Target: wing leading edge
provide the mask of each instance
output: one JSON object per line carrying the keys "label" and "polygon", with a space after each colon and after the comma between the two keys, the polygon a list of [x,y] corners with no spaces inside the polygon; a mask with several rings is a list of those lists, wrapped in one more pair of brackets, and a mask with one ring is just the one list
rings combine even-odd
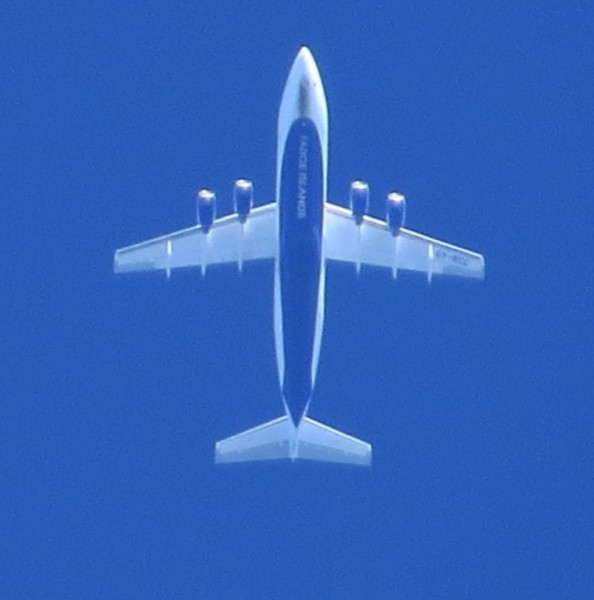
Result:
{"label": "wing leading edge", "polygon": [[277,236],[276,203],[271,203],[254,209],[245,223],[241,223],[238,215],[234,214],[215,220],[207,235],[199,224],[195,226],[117,250],[114,257],[114,269],[115,273],[163,270],[169,274],[173,269],[195,267],[199,267],[204,271],[208,265],[216,264],[237,263],[240,269],[244,261],[274,258],[277,250]]}
{"label": "wing leading edge", "polygon": [[327,259],[355,264],[359,268],[362,264],[392,269],[394,277],[399,269],[426,273],[429,280],[435,275],[448,275],[480,279],[484,279],[484,257],[479,254],[404,228],[400,229],[397,235],[392,234],[386,222],[369,216],[364,216],[361,225],[356,224],[350,210],[327,202],[326,207],[325,251]]}

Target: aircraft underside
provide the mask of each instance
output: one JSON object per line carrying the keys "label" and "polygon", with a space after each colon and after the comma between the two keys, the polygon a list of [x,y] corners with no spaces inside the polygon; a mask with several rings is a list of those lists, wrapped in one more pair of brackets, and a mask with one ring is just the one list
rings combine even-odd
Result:
{"label": "aircraft underside", "polygon": [[300,459],[369,466],[372,455],[372,445],[311,419],[308,412],[315,384],[323,327],[325,299],[325,261],[348,262],[358,273],[362,265],[388,269],[395,279],[400,271],[414,271],[424,273],[428,280],[444,275],[480,279],[484,278],[484,260],[481,255],[404,228],[406,202],[403,195],[393,192],[387,195],[385,220],[369,216],[369,186],[358,179],[351,184],[348,208],[327,201],[328,154],[328,113],[322,81],[311,52],[303,46],[293,63],[283,92],[278,119],[276,182],[276,202],[253,208],[254,189],[250,180],[238,179],[234,187],[235,213],[216,218],[216,197],[210,190],[200,190],[197,197],[197,225],[115,251],[114,268],[115,272],[162,271],[169,277],[174,269],[197,268],[204,274],[211,265],[235,263],[240,271],[247,260],[270,260],[274,265],[274,333],[280,387],[285,415],[216,443],[215,460],[220,463],[284,459]]}

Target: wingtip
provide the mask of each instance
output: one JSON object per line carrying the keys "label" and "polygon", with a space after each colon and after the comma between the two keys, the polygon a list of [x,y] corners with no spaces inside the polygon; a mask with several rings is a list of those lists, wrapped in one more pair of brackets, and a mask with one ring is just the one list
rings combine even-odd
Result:
{"label": "wingtip", "polygon": [[120,272],[120,264],[118,259],[119,257],[119,251],[116,251],[113,256],[113,261],[112,265],[113,269],[113,273],[117,273],[116,274]]}

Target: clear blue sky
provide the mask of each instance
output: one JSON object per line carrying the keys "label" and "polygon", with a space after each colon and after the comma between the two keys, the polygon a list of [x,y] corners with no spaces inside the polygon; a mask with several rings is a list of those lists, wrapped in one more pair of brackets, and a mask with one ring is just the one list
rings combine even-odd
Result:
{"label": "clear blue sky", "polygon": [[[589,598],[594,588],[593,448],[593,284],[592,137],[594,12],[589,2],[481,3],[471,2],[283,3],[167,2],[107,2],[5,3],[0,28],[0,181],[3,231],[0,411],[0,598],[24,598]],[[325,84],[330,114],[330,194],[333,202],[345,203],[349,181],[360,176],[371,183],[373,213],[382,215],[384,193],[394,188],[408,194],[408,226],[484,253],[488,276],[483,284],[402,275],[395,284],[386,273],[335,267],[328,271],[326,329],[312,416],[374,443],[375,459],[370,471],[307,463],[214,467],[213,441],[281,414],[272,335],[272,268],[250,264],[239,277],[232,268],[176,275],[168,282],[160,276],[116,277],[111,273],[114,248],[187,226],[194,220],[194,191],[203,185],[216,189],[222,214],[231,209],[231,184],[238,175],[253,178],[260,203],[273,199],[276,113],[288,67],[301,44],[312,48]]]}

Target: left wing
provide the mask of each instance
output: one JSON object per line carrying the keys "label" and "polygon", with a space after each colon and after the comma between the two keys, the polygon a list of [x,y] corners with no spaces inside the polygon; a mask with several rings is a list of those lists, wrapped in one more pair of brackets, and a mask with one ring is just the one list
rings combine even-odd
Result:
{"label": "left wing", "polygon": [[271,203],[252,210],[246,222],[242,225],[237,214],[228,215],[214,221],[208,233],[204,233],[203,228],[198,225],[166,235],[117,250],[114,257],[114,269],[115,273],[142,271],[165,270],[169,276],[172,269],[192,267],[201,267],[203,272],[210,264],[237,263],[240,269],[244,261],[274,258],[277,251],[277,235],[276,203]]}
{"label": "left wing", "polygon": [[372,217],[364,216],[361,224],[357,226],[350,210],[334,204],[326,203],[325,212],[326,225],[325,234],[325,253],[327,259],[354,263],[359,270],[361,264],[390,268],[395,276],[399,269],[426,273],[429,280],[436,274],[448,275],[484,279],[484,259],[482,255],[432,238],[402,227],[396,236],[392,234],[386,222]]}

